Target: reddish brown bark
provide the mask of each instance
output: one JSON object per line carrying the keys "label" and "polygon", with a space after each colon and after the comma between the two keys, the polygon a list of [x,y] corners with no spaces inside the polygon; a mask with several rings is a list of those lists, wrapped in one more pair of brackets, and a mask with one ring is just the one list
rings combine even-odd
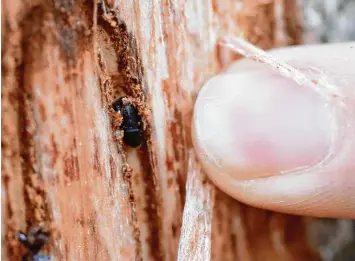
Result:
{"label": "reddish brown bark", "polygon": [[[212,252],[212,260],[318,260],[318,256],[306,243],[306,230],[303,218],[284,215],[247,207],[230,198],[210,184],[194,157],[190,137],[193,102],[200,87],[207,79],[220,71],[239,56],[217,46],[217,37],[226,34],[242,34],[253,43],[264,48],[275,47],[275,6],[283,3],[226,0],[220,1],[107,1],[105,6],[88,1],[32,1],[6,0],[1,3],[3,8],[2,93],[2,154],[3,260],[18,260],[25,251],[14,238],[15,232],[44,222],[52,232],[52,239],[44,251],[60,260],[191,260],[208,260]],[[110,107],[113,100],[124,94],[131,96],[143,119],[145,142],[139,149],[132,149],[123,144],[121,134],[116,131],[122,120]],[[290,26],[283,33],[290,43],[299,43],[298,17],[285,14],[282,19]],[[192,210],[201,203],[200,216]],[[196,225],[192,231],[187,226],[190,219]]]}

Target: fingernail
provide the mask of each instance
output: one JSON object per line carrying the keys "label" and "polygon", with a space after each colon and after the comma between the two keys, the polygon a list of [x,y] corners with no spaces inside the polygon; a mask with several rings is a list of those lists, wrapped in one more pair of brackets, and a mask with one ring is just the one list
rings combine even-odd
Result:
{"label": "fingernail", "polygon": [[194,144],[201,161],[205,166],[207,171],[231,175],[237,179],[243,180],[276,175],[314,166],[326,158],[331,147],[334,130],[332,116],[327,104],[320,95],[308,88],[302,87],[296,83],[274,72],[260,70],[236,74],[223,74],[212,79],[203,87],[198,96],[195,107],[194,116]]}

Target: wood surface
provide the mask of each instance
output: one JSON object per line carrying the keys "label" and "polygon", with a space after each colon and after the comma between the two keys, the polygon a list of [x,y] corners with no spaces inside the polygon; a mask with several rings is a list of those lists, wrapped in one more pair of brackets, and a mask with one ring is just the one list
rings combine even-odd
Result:
{"label": "wood surface", "polygon": [[[43,223],[51,232],[51,240],[43,251],[57,260],[178,260],[305,261],[320,260],[319,254],[312,249],[307,240],[307,219],[248,207],[227,196],[208,181],[194,155],[190,138],[193,104],[199,89],[205,81],[225,68],[240,56],[219,46],[218,38],[226,34],[243,36],[254,44],[265,49],[302,42],[302,18],[295,0],[278,1],[228,0],[146,0],[126,1],[52,0],[2,0],[2,256],[2,260],[19,260],[26,250],[15,240],[15,234],[19,229],[24,231]],[[112,101],[123,95],[130,96],[142,115],[145,141],[139,149],[133,149],[123,144],[119,126],[123,118],[111,109]]]}

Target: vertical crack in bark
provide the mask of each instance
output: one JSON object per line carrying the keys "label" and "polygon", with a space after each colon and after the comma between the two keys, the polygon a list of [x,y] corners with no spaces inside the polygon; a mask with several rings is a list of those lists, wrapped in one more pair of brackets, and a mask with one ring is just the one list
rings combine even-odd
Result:
{"label": "vertical crack in bark", "polygon": [[149,143],[145,142],[141,147],[139,153],[139,157],[141,161],[143,171],[144,189],[146,195],[147,201],[146,209],[145,210],[147,214],[150,232],[147,240],[150,248],[150,253],[154,260],[164,260],[164,252],[162,248],[161,235],[161,231],[162,225],[161,218],[159,197],[157,189],[157,182],[156,178],[152,164],[149,159],[149,153],[148,149]]}
{"label": "vertical crack in bark", "polygon": [[48,10],[43,5],[39,5],[31,10],[23,23],[24,38],[22,44],[22,49],[24,53],[24,63],[17,68],[17,77],[19,84],[19,89],[18,126],[20,141],[20,150],[22,162],[22,172],[24,183],[24,191],[26,206],[26,220],[28,228],[41,223],[51,221],[51,215],[46,201],[45,190],[39,167],[38,166],[34,137],[37,130],[37,127],[34,115],[33,99],[34,91],[30,81],[32,71],[35,66],[42,66],[35,62],[37,57],[35,58],[36,54],[40,47],[46,40],[49,35],[44,35],[41,29],[45,20],[45,15]]}
{"label": "vertical crack in bark", "polygon": [[[1,145],[2,153],[2,190],[3,194],[2,201],[2,245],[4,244],[2,257],[13,257],[20,260],[22,252],[19,248],[19,244],[14,238],[16,231],[21,224],[24,218],[18,208],[24,207],[23,202],[15,199],[17,192],[13,187],[22,183],[19,145],[17,119],[18,114],[17,110],[19,105],[18,100],[20,95],[19,84],[18,73],[18,69],[22,64],[22,51],[21,47],[22,33],[17,27],[18,25],[16,20],[3,11],[2,15],[6,17],[2,23],[3,29],[6,28],[6,38],[2,36],[2,88],[1,92],[2,96],[2,127],[2,141]],[[2,3],[3,10],[8,6]]]}
{"label": "vertical crack in bark", "polygon": [[[25,59],[30,43],[24,40],[29,36],[41,25],[41,20],[43,12],[43,6],[29,8],[29,10],[21,23],[18,21],[7,21],[6,26],[7,35],[4,41],[5,49],[3,49],[2,72],[2,76],[4,81],[2,94],[6,108],[3,112],[2,118],[7,122],[2,127],[5,132],[2,138],[2,149],[5,153],[2,166],[2,177],[6,194],[6,206],[7,211],[6,234],[7,256],[18,260],[23,253],[23,250],[15,239],[15,234],[19,228],[23,228],[27,226],[27,230],[34,225],[50,220],[50,216],[48,207],[44,199],[44,193],[43,181],[38,172],[36,166],[35,152],[33,138],[36,127],[32,117],[31,94],[31,87],[26,85],[25,63],[29,60]],[[14,192],[19,191],[19,187],[13,187],[21,185],[23,195],[13,195]],[[22,217],[16,215],[23,211],[25,224],[21,222]],[[20,204],[22,196],[24,199],[24,205]],[[7,19],[15,19],[12,16]],[[15,118],[10,119],[11,115]],[[19,197],[17,199],[11,196]],[[3,162],[7,162],[5,166]],[[14,184],[10,187],[10,183]]]}
{"label": "vertical crack in bark", "polygon": [[[163,251],[161,248],[161,226],[159,213],[161,204],[157,192],[157,185],[154,172],[155,161],[149,151],[149,144],[151,132],[148,120],[145,118],[146,114],[145,96],[142,89],[143,71],[135,38],[129,31],[125,23],[118,18],[118,14],[113,11],[109,11],[106,15],[99,11],[98,24],[98,30],[104,29],[109,37],[108,42],[104,45],[111,45],[112,50],[103,50],[103,45],[99,57],[99,61],[100,67],[103,73],[103,88],[102,88],[104,104],[108,110],[112,120],[112,125],[114,136],[122,121],[121,117],[117,113],[112,111],[111,104],[117,98],[123,95],[128,95],[136,99],[135,102],[144,122],[145,134],[145,141],[139,149],[139,160],[141,167],[141,172],[132,173],[132,167],[128,165],[127,155],[125,150],[126,146],[123,143],[122,136],[115,137],[118,149],[123,161],[123,174],[128,186],[129,199],[131,206],[131,218],[134,230],[134,237],[136,241],[136,258],[142,259],[143,254],[141,245],[146,243],[141,241],[141,234],[138,223],[137,211],[144,211],[146,216],[149,217],[148,225],[149,231],[147,240],[149,241],[150,255],[156,260],[162,260]],[[137,209],[137,202],[138,196],[132,183],[132,175],[141,175],[144,182],[140,185],[144,192],[145,209]],[[103,52],[114,53],[115,58],[110,57],[113,61],[105,60]]]}
{"label": "vertical crack in bark", "polygon": [[[103,104],[107,109],[112,121],[112,130],[114,137],[115,135],[115,131],[121,123],[122,119],[117,117],[116,113],[112,111],[111,105],[119,93],[114,82],[117,77],[120,82],[120,76],[123,72],[121,68],[122,64],[116,64],[118,68],[116,75],[112,75],[110,71],[109,73],[103,55],[100,51],[98,54],[99,63],[102,74],[100,74],[101,82],[101,91]],[[134,236],[136,243],[135,255],[138,261],[142,259],[142,255],[140,237],[140,232],[137,226],[137,219],[135,198],[130,175],[130,168],[126,166],[126,156],[123,150],[123,145],[122,140],[119,140],[115,137],[114,140],[118,142],[117,146],[123,161],[123,165],[122,168],[125,182],[127,183],[128,191],[128,196],[131,207],[131,219]],[[116,13],[112,12],[106,17],[100,9],[98,20],[97,29],[101,28],[107,32],[111,42],[105,44],[112,44],[117,58],[121,55],[122,48],[127,48],[128,44],[125,40],[126,40],[121,34],[115,18]],[[124,29],[125,25],[121,27]]]}

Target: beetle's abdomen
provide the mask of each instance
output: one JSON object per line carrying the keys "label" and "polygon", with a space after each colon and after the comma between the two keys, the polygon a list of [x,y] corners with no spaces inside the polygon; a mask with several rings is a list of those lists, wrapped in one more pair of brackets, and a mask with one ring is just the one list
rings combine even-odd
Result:
{"label": "beetle's abdomen", "polygon": [[125,129],[124,132],[124,136],[123,138],[124,142],[132,147],[137,147],[142,144],[143,140],[143,136],[141,130],[139,129]]}

